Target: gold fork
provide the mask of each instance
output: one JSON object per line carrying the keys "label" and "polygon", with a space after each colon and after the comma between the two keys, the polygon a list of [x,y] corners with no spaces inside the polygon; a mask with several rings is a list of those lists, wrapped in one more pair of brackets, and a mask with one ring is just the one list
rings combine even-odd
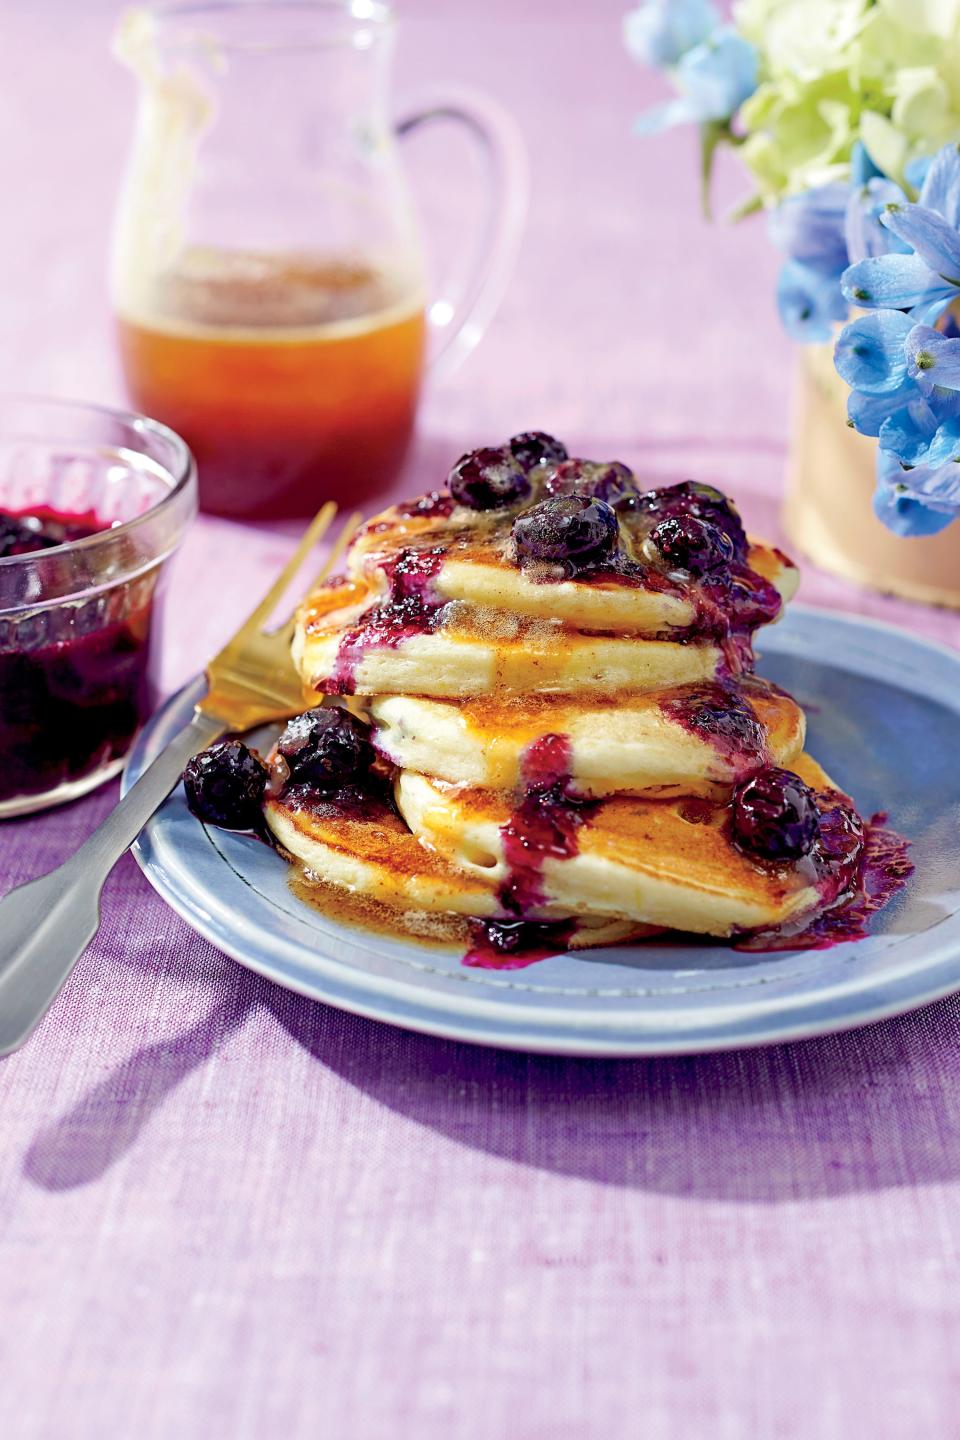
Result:
{"label": "gold fork", "polygon": [[[315,517],[283,572],[252,614],[206,669],[208,688],[189,723],[175,736],[77,852],[57,869],[8,893],[0,902],[0,1056],[18,1049],[47,1010],[100,926],[100,895],[109,872],[176,785],[188,760],[227,732],[241,732],[260,724],[286,719],[303,709],[303,691],[289,655],[294,616],[277,629],[267,630],[266,625],[312,549],[329,530],[337,510],[330,502]],[[361,519],[355,514],[343,527],[314,583],[319,584],[332,572]]]}

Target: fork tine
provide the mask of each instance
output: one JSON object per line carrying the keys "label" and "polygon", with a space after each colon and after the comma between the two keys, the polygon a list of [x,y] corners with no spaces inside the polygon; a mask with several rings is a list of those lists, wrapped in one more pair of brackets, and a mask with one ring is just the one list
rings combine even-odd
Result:
{"label": "fork tine", "polygon": [[353,513],[345,522],[324,564],[314,578],[306,593],[322,584],[330,574],[352,540],[363,518],[363,513],[358,511]]}
{"label": "fork tine", "polygon": [[253,630],[262,628],[303,563],[305,558],[329,528],[337,512],[337,506],[332,501],[326,503],[316,515],[300,541],[290,560],[262,600],[237,632],[236,640]]}
{"label": "fork tine", "polygon": [[[351,542],[363,517],[362,512],[355,512],[344,524],[323,565],[304,592],[304,596],[308,596],[326,580]],[[291,637],[295,627],[298,605],[293,610],[284,623],[272,634]]]}

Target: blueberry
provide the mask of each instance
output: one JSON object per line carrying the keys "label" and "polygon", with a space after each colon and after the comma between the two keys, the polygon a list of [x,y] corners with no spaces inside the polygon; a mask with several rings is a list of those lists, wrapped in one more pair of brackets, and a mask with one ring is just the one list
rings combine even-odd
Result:
{"label": "blueberry", "polygon": [[189,808],[203,822],[233,830],[248,830],[258,828],[267,776],[266,768],[247,746],[238,740],[226,740],[193,757],[186,766],[183,779]]}
{"label": "blueberry", "polygon": [[755,757],[763,754],[766,741],[765,731],[749,705],[734,689],[715,682],[683,689],[665,697],[662,704],[666,712],[690,729],[719,746],[739,754]]}
{"label": "blueberry", "polygon": [[564,444],[545,432],[533,431],[512,436],[508,447],[525,472],[540,464],[555,464],[568,460],[568,451]]}
{"label": "blueberry", "polygon": [[322,790],[335,790],[369,771],[374,755],[367,728],[348,711],[339,706],[309,710],[289,722],[277,741],[277,750],[288,764],[292,783],[305,783]]}
{"label": "blueberry", "polygon": [[636,495],[636,480],[632,471],[623,462],[595,462],[572,458],[560,464],[546,480],[544,486],[545,493],[552,495],[577,493],[599,499],[612,506],[617,506]]}
{"label": "blueberry", "polygon": [[41,522],[33,517],[17,518],[10,516],[0,516],[0,558],[37,552],[54,547],[61,542],[55,537],[44,532]]}
{"label": "blueberry", "polygon": [[580,495],[549,497],[522,513],[513,523],[513,536],[519,560],[570,562],[575,565],[596,563],[609,557],[617,547],[619,536],[617,516],[607,503]]}
{"label": "blueberry", "polygon": [[508,447],[477,449],[462,456],[450,471],[448,482],[450,491],[457,502],[473,510],[484,511],[509,507],[527,499],[532,491],[531,484],[519,462]]}
{"label": "blueberry", "polygon": [[746,555],[748,543],[739,513],[731,501],[717,488],[691,481],[642,492],[631,503],[631,510],[656,520],[682,515],[689,515],[716,525],[731,539],[737,559],[741,559]]}
{"label": "blueberry", "polygon": [[705,575],[725,569],[734,557],[734,546],[729,536],[715,525],[687,513],[661,520],[650,533],[648,542],[669,569],[683,569],[695,575]]}
{"label": "blueberry", "polygon": [[811,852],[820,834],[820,817],[814,793],[796,774],[776,767],[764,767],[734,789],[732,808],[732,832],[734,844],[752,856],[777,861],[796,860]]}

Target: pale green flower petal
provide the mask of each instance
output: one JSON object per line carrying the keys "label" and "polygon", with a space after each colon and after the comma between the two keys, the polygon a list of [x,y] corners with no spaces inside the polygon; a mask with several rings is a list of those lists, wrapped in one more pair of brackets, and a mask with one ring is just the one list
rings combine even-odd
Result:
{"label": "pale green flower petal", "polygon": [[878,166],[903,185],[905,166],[960,136],[960,0],[737,0],[733,12],[736,25],[759,51],[761,84],[739,112],[737,127],[746,140],[739,151],[767,205],[829,179],[846,178],[854,145],[861,140]]}

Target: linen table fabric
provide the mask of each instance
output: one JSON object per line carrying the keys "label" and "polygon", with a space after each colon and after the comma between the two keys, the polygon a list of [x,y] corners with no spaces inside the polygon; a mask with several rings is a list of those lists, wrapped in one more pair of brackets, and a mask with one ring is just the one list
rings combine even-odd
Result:
{"label": "linen table fabric", "polygon": [[[162,905],[128,855],[109,880],[101,933],[33,1040],[0,1066],[0,1431],[6,1439],[353,1440],[415,1434],[423,1440],[574,1440],[595,1436],[674,1440],[955,1434],[960,1377],[960,1004],[954,999],[860,1032],[770,1050],[672,1061],[598,1062],[525,1057],[406,1034],[283,992],[218,954]],[[638,142],[630,122],[658,90],[620,51],[620,4],[401,3],[401,90],[441,77],[487,86],[517,113],[530,145],[535,176],[529,231],[510,296],[481,349],[456,379],[428,393],[418,444],[398,493],[433,485],[461,450],[535,425],[553,430],[576,451],[625,459],[652,480],[699,477],[732,489],[754,529],[776,539],[792,353],[774,315],[775,257],[759,223],[709,228],[698,219],[693,135]],[[114,5],[6,2],[0,98],[4,190],[2,386],[119,402],[103,277],[109,214],[131,117],[131,87],[105,54]],[[201,520],[176,563],[170,589],[165,682],[171,689],[194,673],[288,556],[295,530]],[[116,785],[72,807],[0,827],[0,890],[44,872],[66,857],[116,802]],[[455,185],[425,138],[410,155],[439,267],[474,210],[469,172]],[[960,618],[870,595],[806,569],[800,599],[888,619],[957,646]],[[721,173],[719,211],[741,191],[733,168]]]}

